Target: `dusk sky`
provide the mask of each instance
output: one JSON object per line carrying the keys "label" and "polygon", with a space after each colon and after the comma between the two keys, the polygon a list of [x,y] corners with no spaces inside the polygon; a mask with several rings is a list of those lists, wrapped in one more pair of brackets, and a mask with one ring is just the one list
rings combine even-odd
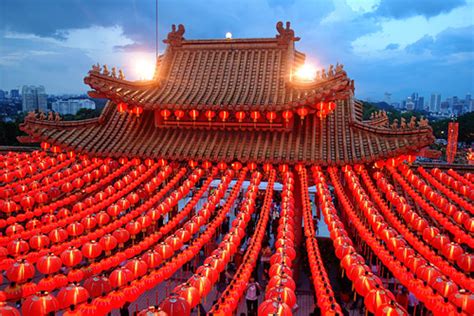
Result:
{"label": "dusk sky", "polygon": [[[183,23],[186,29],[185,38],[224,38],[227,31],[235,38],[258,37],[274,37],[276,33],[275,25],[277,21],[291,21],[294,31],[301,39],[296,48],[305,53],[309,62],[318,68],[339,62],[344,64],[349,75],[356,82],[356,97],[363,99],[382,100],[385,92],[390,92],[395,102],[415,91],[427,97],[433,92],[441,93],[443,98],[454,95],[464,98],[467,92],[474,93],[474,0],[237,0],[233,1],[203,0],[159,0],[159,27],[160,51],[166,47],[161,41],[169,31],[172,24]],[[153,62],[155,47],[155,0],[67,0],[0,0],[0,89],[21,88],[23,84],[44,85],[48,93],[82,93],[88,90],[82,79],[95,62],[123,68],[127,78],[138,79],[134,67],[136,61],[145,60]]]}

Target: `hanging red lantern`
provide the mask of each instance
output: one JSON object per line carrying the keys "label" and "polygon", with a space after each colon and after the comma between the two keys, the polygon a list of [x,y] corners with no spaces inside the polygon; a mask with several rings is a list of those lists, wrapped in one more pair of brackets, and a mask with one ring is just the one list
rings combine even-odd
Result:
{"label": "hanging red lantern", "polygon": [[199,111],[198,111],[194,109],[192,110],[191,111],[190,109],[189,114],[192,119],[193,120],[195,121],[199,115]]}
{"label": "hanging red lantern", "polygon": [[63,264],[69,267],[72,267],[78,264],[82,261],[82,256],[83,258],[82,252],[80,251],[76,248],[71,246],[67,249],[61,253],[60,257]]}
{"label": "hanging red lantern", "polygon": [[7,305],[7,303],[3,301],[1,302],[0,303],[0,315],[5,316],[20,316],[20,312],[15,308],[11,306]]}
{"label": "hanging red lantern", "polygon": [[304,119],[308,114],[309,112],[307,108],[305,107],[301,107],[297,109],[297,114],[300,116],[301,120],[305,120]]}
{"label": "hanging red lantern", "polygon": [[19,283],[23,283],[27,281],[29,279],[33,278],[35,271],[34,266],[31,264],[25,259],[20,259],[14,263],[8,269],[7,268],[6,275],[9,281]]}
{"label": "hanging red lantern", "polygon": [[89,294],[87,290],[83,287],[77,284],[72,283],[66,286],[67,287],[62,287],[57,295],[57,300],[58,298],[60,308],[63,309],[70,307],[72,305],[76,306],[77,305],[84,302],[89,298]]}
{"label": "hanging red lantern", "polygon": [[97,242],[95,240],[91,240],[93,241],[87,242],[82,246],[82,252],[85,257],[91,260],[92,260],[101,255],[103,250],[102,246]]}
{"label": "hanging red lantern", "polygon": [[139,106],[135,106],[131,109],[131,113],[137,116],[138,118],[143,112],[143,108]]}
{"label": "hanging red lantern", "polygon": [[137,315],[138,316],[169,316],[171,315],[167,313],[162,310],[161,308],[153,306],[149,306],[149,307],[145,309],[140,311]]}
{"label": "hanging red lantern", "polygon": [[272,298],[274,299],[268,299],[261,303],[258,309],[258,315],[270,315],[289,316],[293,315],[291,307],[276,298]]}
{"label": "hanging red lantern", "polygon": [[221,122],[226,122],[226,121],[229,117],[229,112],[227,111],[220,111],[219,114],[219,118],[223,121]]}
{"label": "hanging red lantern", "polygon": [[277,116],[276,112],[272,111],[270,111],[266,113],[266,118],[270,123],[274,123],[273,122],[277,117]]}
{"label": "hanging red lantern", "polygon": [[205,115],[209,122],[213,119],[216,115],[215,111],[210,110],[206,110],[208,111],[205,111]]}
{"label": "hanging red lantern", "polygon": [[175,110],[174,113],[175,116],[178,121],[182,119],[184,117],[185,113],[183,110]]}
{"label": "hanging red lantern", "polygon": [[104,276],[95,276],[90,278],[89,278],[84,281],[84,287],[89,293],[91,297],[97,297],[101,296],[105,293],[109,293],[112,289],[109,279]]}
{"label": "hanging red lantern", "polygon": [[117,108],[119,113],[123,113],[127,111],[128,107],[127,103],[121,102],[117,104]]}
{"label": "hanging red lantern", "polygon": [[46,316],[52,313],[54,314],[59,308],[59,304],[58,300],[47,292],[39,292],[35,295],[30,296],[22,303],[22,311],[23,315],[31,315]]}
{"label": "hanging red lantern", "polygon": [[43,150],[46,150],[50,148],[51,146],[49,143],[45,142],[41,142],[41,145],[40,145]]}
{"label": "hanging red lantern", "polygon": [[124,267],[121,267],[116,269],[110,274],[109,278],[112,288],[117,288],[121,287],[125,285],[129,282],[133,280],[133,276],[132,272],[128,269]]}
{"label": "hanging red lantern", "polygon": [[224,162],[219,162],[217,166],[219,170],[223,171],[223,170],[227,169],[227,164]]}
{"label": "hanging red lantern", "polygon": [[160,308],[166,313],[171,316],[172,315],[189,316],[190,314],[190,308],[189,304],[185,299],[180,296],[176,294],[173,293],[165,299],[160,305]]}
{"label": "hanging red lantern", "polygon": [[155,268],[159,266],[163,260],[161,255],[160,254],[160,253],[153,249],[152,249],[143,254],[141,258],[145,261],[150,268]]}
{"label": "hanging red lantern", "polygon": [[171,115],[171,111],[167,109],[164,109],[160,111],[160,115],[162,116],[165,121],[168,120]]}
{"label": "hanging red lantern", "polygon": [[140,259],[133,259],[129,261],[128,261],[125,267],[132,272],[133,278],[137,279],[138,278],[146,274],[148,270],[148,266],[146,262],[144,260]]}
{"label": "hanging red lantern", "polygon": [[237,111],[235,114],[235,116],[239,123],[240,123],[245,119],[246,113],[243,111]]}
{"label": "hanging red lantern", "polygon": [[38,261],[36,263],[36,267],[39,272],[42,273],[46,275],[55,273],[60,270],[62,266],[62,262],[60,258],[52,253],[51,253],[44,256],[40,257]]}
{"label": "hanging red lantern", "polygon": [[262,114],[258,111],[251,111],[250,114],[250,116],[254,123],[255,123],[260,119],[261,115]]}
{"label": "hanging red lantern", "polygon": [[287,123],[290,121],[293,116],[293,111],[289,110],[286,110],[282,112],[282,116]]}

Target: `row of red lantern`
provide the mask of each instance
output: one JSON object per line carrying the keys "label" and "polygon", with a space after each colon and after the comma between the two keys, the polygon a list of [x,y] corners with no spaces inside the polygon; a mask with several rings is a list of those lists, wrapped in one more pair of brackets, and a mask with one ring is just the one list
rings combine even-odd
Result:
{"label": "row of red lantern", "polygon": [[[255,203],[256,193],[261,180],[261,175],[255,173],[245,194],[243,202],[240,207],[241,210],[233,221],[231,230],[224,237],[221,242],[211,255],[204,260],[204,264],[197,269],[195,275],[185,282],[175,287],[173,293],[186,300],[191,309],[198,305],[202,298],[206,296],[208,292],[218,280],[219,274],[223,272],[228,263],[237,250],[245,234],[246,227],[255,209]],[[164,311],[168,310],[165,306]],[[168,301],[172,298],[167,298]]]}
{"label": "row of red lantern", "polygon": [[[425,227],[407,222],[414,230],[418,232],[419,238],[404,226],[394,213],[392,213],[373,183],[364,167],[359,172],[370,195],[379,207],[379,209],[392,226],[396,228],[403,236],[408,243],[425,258],[436,266],[446,275],[450,277],[458,284],[466,288],[472,288],[472,283],[465,274],[454,269],[449,262],[445,260],[434,252],[431,248],[429,243],[440,234],[437,228],[430,226]],[[474,255],[465,253],[457,259],[458,265],[467,272],[473,271],[474,267]],[[399,203],[396,209],[400,209],[400,214],[405,217],[406,212],[412,212],[410,207],[403,199],[403,203]],[[394,200],[400,201],[398,194],[388,194],[389,190],[383,190],[392,205]],[[387,180],[381,175],[377,181],[377,188],[386,187],[382,182]],[[398,254],[403,254],[404,249]],[[421,240],[425,239],[426,243]]]}
{"label": "row of red lantern", "polygon": [[433,168],[430,172],[437,180],[444,184],[446,184],[452,188],[460,194],[471,201],[474,200],[474,187],[465,184],[461,181],[456,180],[456,179],[448,174],[443,172],[439,169],[437,168]]}
{"label": "row of red lantern", "polygon": [[473,174],[469,172],[465,174],[464,173],[464,177],[469,181],[470,181],[471,185],[474,185],[474,174]]}
{"label": "row of red lantern", "polygon": [[447,174],[454,178],[457,181],[461,182],[463,185],[468,186],[469,189],[472,190],[474,189],[474,184],[466,178],[454,170],[453,169],[449,169],[447,172]]}
{"label": "row of red lantern", "polygon": [[51,166],[54,166],[56,162],[56,158],[47,156],[38,156],[34,155],[36,156],[27,157],[23,163],[16,166],[17,168],[6,171],[1,175],[0,180],[2,182],[8,186],[11,182],[16,181],[24,182],[29,181],[30,177],[35,177],[34,173],[39,170],[39,171],[43,171]]}
{"label": "row of red lantern", "polygon": [[[153,241],[149,240],[146,242],[141,243],[135,248],[130,248],[125,251],[106,258],[100,263],[94,263],[87,268],[72,270],[71,269],[67,275],[67,277],[61,274],[53,276],[48,276],[44,279],[41,280],[36,288],[52,291],[57,287],[65,286],[67,282],[80,281],[92,273],[99,273],[103,270],[107,270],[113,266],[117,265],[126,259],[132,257],[143,249],[150,246]],[[46,265],[42,264],[37,266],[38,270],[43,273],[48,274],[57,272],[59,270],[61,261],[65,265],[72,268],[82,261],[83,253],[73,247],[63,252],[60,259],[57,256],[55,260],[53,256],[49,256],[43,259],[48,259]],[[117,228],[112,235],[118,243],[125,243],[130,237],[131,233],[125,229]],[[127,222],[132,219],[125,216],[123,221]],[[116,278],[111,277],[112,281],[116,282]],[[170,187],[175,184],[173,183],[169,182]],[[181,177],[177,177],[175,183]],[[158,200],[162,198],[162,196],[158,196]],[[45,260],[37,262],[39,264]],[[119,234],[119,230],[123,231]],[[103,238],[107,238],[106,234]],[[138,209],[136,214],[139,214]],[[155,200],[152,204],[156,203]]]}
{"label": "row of red lantern", "polygon": [[[282,166],[280,170],[286,170],[282,172],[282,191],[281,210],[275,244],[275,251],[271,258],[273,261],[270,266],[270,270],[276,275],[285,275],[285,282],[269,282],[266,288],[265,299],[259,306],[259,314],[265,315],[266,310],[276,301],[287,305],[291,311],[297,302],[295,290],[291,285],[295,283],[292,276],[293,272],[291,265],[287,265],[286,262],[295,260],[296,256],[294,237],[295,233],[294,224],[294,198],[293,193],[294,185],[294,180],[293,173]],[[286,284],[292,284],[289,286]]]}
{"label": "row of red lantern", "polygon": [[[41,268],[43,260],[40,260],[45,256],[38,258],[41,259],[37,262],[37,267],[40,272],[47,272],[44,274],[51,274],[58,271],[62,264],[71,268],[81,262],[83,255],[90,258],[96,257],[97,249],[102,246],[98,243],[91,243],[94,239],[102,237],[98,230],[97,232],[90,233],[80,240],[61,243],[56,252],[61,254],[61,260],[57,260],[58,257],[54,258],[54,256],[47,257],[47,262],[46,266],[52,270],[44,270]],[[118,230],[117,227],[121,226],[119,222],[117,221],[112,224],[104,227],[101,229],[102,235],[110,232],[115,229],[116,234],[115,235],[119,242],[122,243],[126,241],[129,237],[129,232],[124,230],[126,235],[118,234]],[[29,278],[17,272],[23,271],[24,267],[16,263],[7,271],[10,271],[9,275],[15,279],[10,281],[21,283]],[[70,248],[72,244],[78,246],[83,244],[83,253],[78,250],[74,248]],[[121,221],[123,225],[130,222],[131,218],[123,218]],[[45,253],[45,251],[41,251],[37,254]],[[48,264],[53,261],[56,264]],[[125,238],[125,240],[120,240],[121,238]],[[46,279],[43,283],[48,281]]]}
{"label": "row of red lantern", "polygon": [[[85,217],[96,213],[100,210],[106,207],[111,203],[128,194],[134,189],[158,168],[156,164],[148,170],[137,179],[132,182],[125,188],[117,192],[112,194],[112,196],[92,206],[82,210],[74,215],[66,217],[64,220],[45,225],[37,230],[44,234],[49,233],[54,229],[67,226],[67,232],[69,236],[76,237],[75,243],[80,245],[83,241],[79,237],[85,230],[83,225],[77,221]],[[25,242],[21,240],[13,240],[8,243],[9,251],[11,255],[18,256],[28,251],[28,247],[24,248],[17,246]],[[40,250],[44,253],[47,253],[48,251],[59,252],[68,247],[67,244],[73,244],[73,242],[69,242],[56,245],[53,246],[55,250],[50,250],[46,248]],[[37,257],[35,253],[29,253],[28,256],[34,262]]]}
{"label": "row of red lantern", "polygon": [[318,306],[322,312],[321,314],[330,314],[334,315],[338,313],[342,314],[342,311],[335,298],[333,290],[319,250],[318,243],[316,237],[316,233],[313,221],[312,211],[309,198],[307,175],[306,168],[302,167],[299,171],[299,175],[301,188],[304,188],[301,193],[304,227],[304,231],[306,239],[306,248],[314,286]]}
{"label": "row of red lantern", "polygon": [[384,166],[395,167],[406,162],[410,164],[411,164],[416,161],[416,156],[414,155],[400,155],[402,156],[394,157],[390,158],[386,160],[382,160],[376,161],[373,166],[379,169],[383,168]]}
{"label": "row of red lantern", "polygon": [[[225,205],[208,225],[205,231],[190,244],[184,251],[173,257],[173,254],[183,246],[183,240],[173,246],[166,243],[160,243],[155,248],[162,256],[162,258],[167,260],[162,267],[149,272],[140,279],[133,282],[143,282],[143,284],[138,290],[138,296],[146,290],[150,289],[170,277],[185,263],[192,259],[200,250],[212,237],[217,229],[222,224],[226,214],[237,197],[238,193],[246,174],[246,170],[243,170]],[[223,182],[208,200],[209,202],[187,223],[184,227],[189,230],[189,241],[193,234],[197,233],[210,217],[215,209],[217,204],[224,195],[227,188],[233,175],[233,171],[229,170],[223,177]],[[114,292],[109,293],[105,298],[113,299]],[[178,236],[172,236],[174,240]],[[121,304],[125,304],[125,298]],[[111,306],[115,308],[121,307],[119,306]],[[161,236],[157,235],[158,239]],[[128,278],[129,282],[132,279]]]}
{"label": "row of red lantern", "polygon": [[[80,198],[83,194],[81,191],[76,193],[73,193],[62,199],[54,201],[48,205],[36,207],[34,211],[26,210],[25,213],[18,214],[17,216],[11,216],[2,222],[0,224],[2,226],[10,224],[6,230],[6,237],[0,238],[0,245],[6,245],[11,240],[18,238],[28,239],[29,237],[41,232],[45,232],[48,228],[44,227],[41,231],[43,224],[46,225],[51,224],[57,221],[56,215],[53,214],[54,210],[58,208],[63,207],[71,202]],[[18,223],[29,220],[25,226],[27,231]],[[87,192],[93,185],[83,188],[83,192]],[[55,198],[51,193],[52,190],[49,190],[49,198]],[[102,176],[101,177],[106,175],[98,172],[97,177]],[[110,167],[103,170],[107,173],[110,171]],[[46,214],[39,218],[44,212]],[[43,194],[45,192],[37,192]]]}
{"label": "row of red lantern", "polygon": [[36,162],[42,160],[46,155],[46,153],[42,151],[36,150],[30,153],[24,152],[9,152],[5,154],[0,154],[0,173],[2,174],[6,172],[10,172],[15,170],[19,168],[26,167],[32,163],[32,162]]}
{"label": "row of red lantern", "polygon": [[[383,218],[371,204],[365,204],[364,200],[370,201],[351,168],[345,166],[344,171],[347,182],[362,213],[358,216],[344,191],[336,173],[337,169],[330,168],[329,173],[335,187],[335,191],[342,206],[343,211],[347,214],[348,218],[359,235],[399,282],[405,286],[421,301],[425,304],[426,308],[436,313],[447,312],[455,313],[459,303],[455,295],[458,291],[458,287],[450,280],[441,278],[442,274],[437,268],[429,264],[409,247],[404,239],[394,229],[387,227]],[[359,217],[366,219],[369,225],[378,238],[374,237]]]}
{"label": "row of red lantern", "polygon": [[[341,260],[341,265],[346,273],[348,278],[354,283],[356,292],[363,297],[365,305],[369,311],[377,315],[387,315],[391,314],[406,315],[406,312],[398,304],[394,303],[394,298],[393,294],[383,287],[381,279],[377,276],[370,272],[370,268],[366,264],[364,258],[356,252],[352,242],[339,217],[332,201],[332,197],[321,169],[318,165],[312,167],[314,181],[318,196],[318,200],[326,223],[330,232],[330,237],[333,241],[336,256]],[[338,184],[333,181],[335,187]],[[327,170],[331,172],[332,168]]]}
{"label": "row of red lantern", "polygon": [[467,200],[460,196],[438,181],[426,171],[423,167],[419,166],[417,170],[427,181],[451,200],[458,204],[460,206],[467,211],[472,215],[474,215],[474,205],[472,202],[468,202]]}
{"label": "row of red lantern", "polygon": [[[82,189],[82,192],[73,193],[61,200],[57,200],[46,206],[36,208],[34,211],[28,211],[24,214],[20,214],[16,217],[12,216],[5,221],[0,220],[0,228],[6,224],[14,225],[17,222],[22,222],[28,219],[34,220],[36,223],[34,227],[29,227],[26,231],[18,232],[14,229],[12,231],[13,234],[7,234],[8,238],[4,237],[0,237],[0,245],[5,246],[10,241],[17,238],[21,238],[26,240],[35,235],[41,233],[45,234],[49,232],[51,241],[55,242],[62,241],[51,237],[52,232],[56,230],[60,227],[64,227],[68,224],[72,223],[70,210],[63,207],[69,204],[80,199],[83,194],[89,194],[104,186],[127,170],[131,165],[131,163],[121,167],[95,183]],[[80,204],[76,203],[72,209],[77,214],[74,220],[80,219],[93,213],[92,211],[76,207],[78,205],[85,205],[90,208],[97,204],[97,198],[104,196],[106,195],[100,192],[94,197],[89,197],[84,199],[84,203]],[[38,220],[33,217],[39,218],[42,214],[46,214],[41,217],[41,227],[39,227]],[[54,214],[57,209],[59,210]],[[101,197],[99,200],[103,200]]]}
{"label": "row of red lantern", "polygon": [[[106,257],[100,262],[94,265],[93,269],[94,273],[99,273],[103,270],[108,270],[118,265],[125,260],[137,256],[141,253],[145,252],[140,259],[131,259],[124,267],[114,270],[110,275],[110,279],[105,277],[96,277],[100,282],[97,289],[88,288],[91,296],[95,298],[92,303],[84,303],[79,306],[78,311],[83,312],[90,309],[94,310],[99,314],[105,314],[112,308],[118,308],[122,306],[125,301],[133,301],[145,290],[152,288],[156,279],[156,274],[150,273],[146,275],[148,269],[154,269],[158,267],[164,259],[168,259],[170,255],[169,249],[174,245],[175,237],[168,238],[165,242],[150,250],[147,250],[158,242],[161,238],[172,230],[188,215],[208,188],[214,177],[216,172],[214,169],[204,184],[198,192],[178,215],[169,220],[165,225],[160,227],[159,231],[152,234],[146,237],[136,245],[124,251],[119,252],[112,256]],[[191,233],[183,229],[181,234],[179,230],[174,233],[184,241],[191,239]],[[154,195],[152,199],[146,203],[153,205],[164,197],[160,195]],[[160,206],[149,210],[149,215],[156,214]],[[171,181],[167,186],[172,187],[180,179],[175,177],[176,181]],[[172,209],[166,207],[163,213],[159,212],[159,216],[163,215]],[[190,187],[188,184],[184,187]],[[199,173],[199,169],[195,171]],[[178,188],[175,192],[179,192]]]}
{"label": "row of red lantern", "polygon": [[[209,311],[213,315],[231,315],[238,306],[240,299],[245,291],[256,264],[261,248],[267,225],[269,220],[270,208],[273,197],[273,191],[276,173],[273,169],[269,171],[266,191],[263,204],[261,208],[260,215],[253,234],[249,241],[244,257],[233,278],[221,295],[216,304],[213,305]],[[284,308],[287,312],[292,310],[285,304],[281,304],[277,303],[277,308]],[[272,277],[269,282],[273,284],[276,282]]]}
{"label": "row of red lantern", "polygon": [[[217,111],[209,110],[201,112],[194,109],[187,112],[180,110],[170,111],[172,110],[164,109],[160,111],[161,117],[166,121],[173,116],[178,121],[184,119],[187,115],[191,120],[196,121],[201,116],[211,122],[217,117],[222,123],[232,121],[232,115],[236,121],[241,123],[248,117],[251,121],[255,123],[264,119],[271,123],[277,120],[280,113],[273,111],[268,111],[264,112],[255,110],[256,111],[236,111],[231,114],[231,112],[226,110]],[[293,111],[289,110],[281,111],[281,118],[287,123],[293,118]],[[297,114],[303,119],[307,114],[307,112],[301,111]]]}
{"label": "row of red lantern", "polygon": [[[459,266],[466,267],[466,256],[463,255],[464,251],[457,243],[451,243],[449,236],[440,233],[437,227],[428,225],[430,224],[411,209],[403,197],[400,201],[398,194],[390,193],[389,200],[395,200],[398,204],[397,209],[404,219],[408,223],[420,234],[422,234],[424,240],[446,257],[451,262],[456,261],[452,253],[444,249],[446,243],[462,251],[456,252],[460,257],[458,259]],[[466,244],[472,242],[463,231],[451,223],[448,218],[439,213],[418,195],[413,190],[402,178],[402,177],[392,169],[394,177],[415,201],[429,214],[436,217],[438,223],[446,227],[452,227],[450,232],[454,231],[458,232],[463,239],[463,236]],[[388,190],[385,178],[381,174],[377,174],[377,181],[380,185],[381,189],[387,192]],[[452,208],[441,207],[441,203],[440,209],[444,209],[448,216],[452,213]],[[447,200],[438,195],[436,204],[443,200]],[[454,233],[455,241],[464,241],[456,236],[459,236]],[[406,174],[405,179],[413,178]],[[415,175],[415,182],[419,182]],[[466,268],[470,269],[469,264]],[[395,189],[391,188],[392,192]],[[470,221],[466,221],[465,224]]]}
{"label": "row of red lantern", "polygon": [[404,165],[399,167],[399,169],[405,178],[409,180],[410,184],[414,187],[429,201],[450,218],[451,218],[460,226],[464,225],[467,230],[474,233],[474,218],[470,219],[470,215],[462,210],[459,209],[447,199],[429,186],[410,169]]}
{"label": "row of red lantern", "polygon": [[[68,166],[72,163],[72,160],[68,160],[57,163],[57,159],[53,157],[49,157],[44,161],[42,161],[35,165],[40,167],[31,172],[40,171],[30,177],[19,180],[9,184],[3,187],[0,191],[0,198],[8,198],[14,195],[15,192],[16,191],[20,193],[22,192],[18,188],[18,186],[32,183],[36,183],[37,187],[37,181],[47,176],[51,175],[60,170]],[[34,166],[30,168],[35,169]],[[13,189],[15,187],[15,191]]]}
{"label": "row of red lantern", "polygon": [[14,158],[8,160],[9,163],[4,166],[0,171],[0,181],[6,184],[11,182],[16,179],[21,180],[29,176],[33,175],[36,171],[36,163],[44,161],[45,157],[45,153],[44,155],[18,156]]}
{"label": "row of red lantern", "polygon": [[128,104],[124,103],[125,102],[121,102],[117,104],[117,109],[119,113],[127,113],[131,115],[134,115],[138,117],[143,113],[143,108],[140,106],[135,106],[129,107]]}
{"label": "row of red lantern", "polygon": [[[109,172],[109,168],[100,161],[99,162],[89,165],[83,169],[79,168],[72,169],[68,168],[63,171],[67,176],[63,178],[63,173],[60,171],[56,172],[53,177],[46,177],[42,179],[41,183],[35,181],[35,182],[30,183],[29,190],[25,190],[17,195],[12,197],[11,200],[18,202],[21,207],[19,211],[22,210],[25,212],[32,210],[35,205],[42,206],[47,204],[51,200],[56,198],[65,193],[70,193],[75,189],[81,189],[85,183],[89,184],[93,181],[97,180]],[[105,168],[100,168],[101,164]],[[19,186],[24,188],[24,185]]]}
{"label": "row of red lantern", "polygon": [[474,246],[474,241],[472,237],[468,235],[465,231],[450,221],[449,217],[445,215],[438,211],[432,206],[422,197],[406,182],[405,178],[400,175],[394,168],[388,167],[387,169],[392,175],[395,180],[401,185],[405,192],[407,192],[417,205],[421,207],[427,214],[433,218],[445,229],[455,236],[455,242],[463,243],[469,245],[472,249]]}

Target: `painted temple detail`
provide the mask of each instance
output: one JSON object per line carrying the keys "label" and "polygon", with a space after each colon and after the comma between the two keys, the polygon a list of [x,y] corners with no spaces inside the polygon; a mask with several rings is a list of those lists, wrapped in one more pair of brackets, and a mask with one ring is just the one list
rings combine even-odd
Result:
{"label": "painted temple detail", "polygon": [[434,142],[432,131],[426,119],[403,122],[389,122],[386,112],[377,112],[367,121],[362,120],[362,104],[354,98],[354,81],[349,78],[342,64],[331,65],[317,73],[314,81],[300,81],[295,76],[295,71],[305,63],[305,55],[294,48],[299,39],[288,23],[277,22],[277,36],[270,38],[186,40],[184,25],[174,26],[164,41],[167,45],[165,53],[158,57],[154,79],[147,81],[128,81],[121,70],[95,64],[83,80],[91,89],[89,96],[109,99],[100,117],[81,121],[69,121],[41,119],[35,115],[28,115],[20,128],[31,136],[23,138],[29,141],[46,142],[80,152],[85,152],[102,157],[142,157],[219,162],[240,162],[336,165],[362,163],[412,153]]}

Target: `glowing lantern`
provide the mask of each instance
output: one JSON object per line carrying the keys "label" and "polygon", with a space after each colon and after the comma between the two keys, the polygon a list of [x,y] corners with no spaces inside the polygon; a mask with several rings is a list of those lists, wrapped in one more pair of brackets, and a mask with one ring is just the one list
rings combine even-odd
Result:
{"label": "glowing lantern", "polygon": [[63,264],[69,267],[75,266],[75,265],[79,264],[82,260],[83,255],[82,255],[81,251],[72,246],[67,249],[61,253],[60,257]]}
{"label": "glowing lantern", "polygon": [[196,120],[196,119],[199,115],[199,111],[198,111],[194,109],[192,110],[190,110],[189,113],[190,117],[194,120]]}
{"label": "glowing lantern", "polygon": [[271,124],[275,120],[277,116],[276,112],[272,111],[270,111],[266,113],[266,118]]}
{"label": "glowing lantern", "polygon": [[135,106],[131,109],[131,113],[137,116],[138,118],[143,112],[143,108],[139,106]]}
{"label": "glowing lantern", "polygon": [[124,267],[119,267],[121,268],[116,269],[111,273],[109,278],[110,280],[111,286],[114,288],[118,288],[125,285],[130,281],[133,279],[133,273],[128,269]]}
{"label": "glowing lantern", "polygon": [[258,120],[260,119],[261,115],[259,111],[251,111],[250,114],[250,116],[254,123]]}
{"label": "glowing lantern", "polygon": [[221,122],[225,122],[229,117],[229,112],[227,111],[220,111],[219,114],[219,118],[223,121]]}
{"label": "glowing lantern", "polygon": [[291,307],[276,298],[272,299],[268,299],[263,302],[260,305],[258,309],[258,315],[274,315],[289,316],[293,315]]}
{"label": "glowing lantern", "polygon": [[119,113],[123,113],[127,111],[128,107],[127,103],[121,102],[117,104],[117,108]]}
{"label": "glowing lantern", "polygon": [[185,111],[179,110],[175,110],[174,113],[175,116],[178,121],[182,119],[183,118],[185,113],[183,112]]}
{"label": "glowing lantern", "polygon": [[82,252],[85,257],[92,260],[101,255],[101,254],[103,250],[102,246],[97,242],[95,240],[91,240],[93,241],[87,242],[82,246]]}
{"label": "glowing lantern", "polygon": [[205,115],[208,120],[209,121],[210,121],[214,118],[216,114],[215,111],[210,110],[206,110],[208,111],[205,111]]}
{"label": "glowing lantern", "polygon": [[22,311],[23,315],[32,315],[45,316],[55,312],[55,311],[59,309],[59,304],[58,300],[47,292],[39,292],[35,295],[29,296],[22,305]]}
{"label": "glowing lantern", "polygon": [[160,111],[160,115],[162,116],[164,120],[167,120],[171,115],[171,111],[167,109],[164,109]]}
{"label": "glowing lantern", "polygon": [[44,150],[46,150],[50,148],[51,146],[50,144],[46,142],[42,142],[41,144],[41,148]]}
{"label": "glowing lantern", "polygon": [[282,112],[282,116],[285,120],[288,123],[293,116],[293,111],[289,110],[286,110]]}
{"label": "glowing lantern", "polygon": [[237,111],[235,114],[235,116],[237,119],[239,123],[243,121],[245,119],[246,113],[243,111]]}
{"label": "glowing lantern", "polygon": [[185,299],[191,308],[193,308],[199,304],[200,300],[200,295],[198,290],[194,287],[188,284],[184,284],[184,285],[178,287],[174,289],[174,292],[181,297]]}
{"label": "glowing lantern", "polygon": [[307,116],[309,112],[307,108],[303,107],[297,109],[297,113],[303,121],[306,115]]}

